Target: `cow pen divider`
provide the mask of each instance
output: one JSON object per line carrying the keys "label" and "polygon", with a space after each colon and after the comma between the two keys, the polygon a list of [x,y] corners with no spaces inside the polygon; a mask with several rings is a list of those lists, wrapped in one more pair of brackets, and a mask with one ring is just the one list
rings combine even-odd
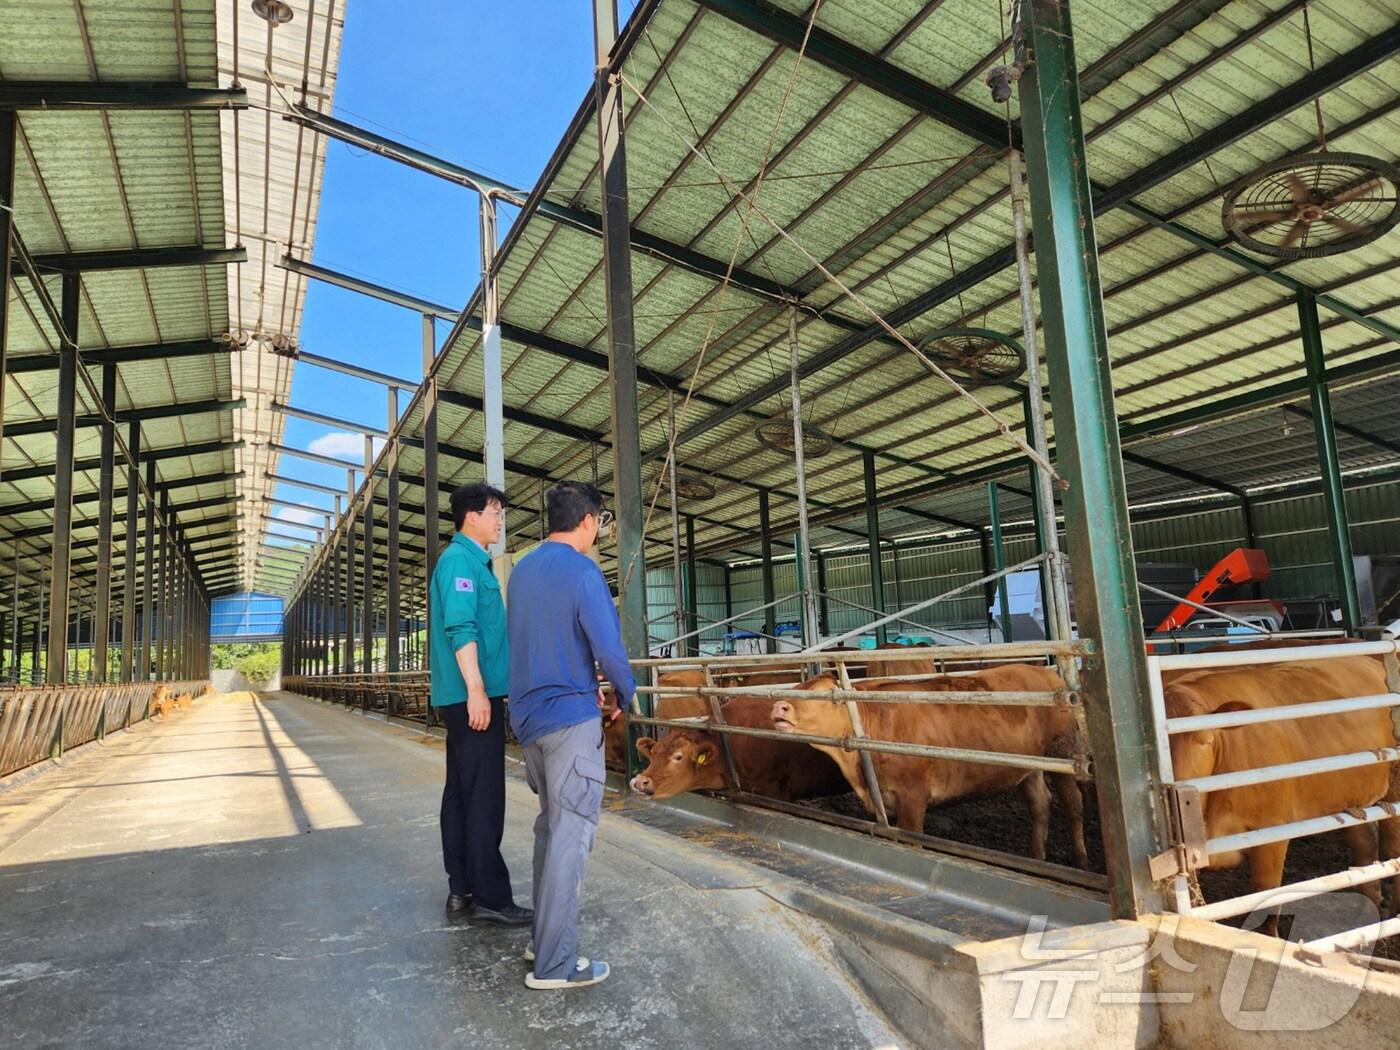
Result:
{"label": "cow pen divider", "polygon": [[[1216,855],[1400,817],[1400,805],[1383,800],[1368,806],[1209,839],[1204,838],[1204,805],[1199,797],[1207,792],[1395,762],[1400,756],[1397,746],[1267,766],[1192,780],[1175,780],[1169,738],[1178,734],[1209,729],[1221,730],[1267,722],[1301,720],[1364,710],[1391,708],[1393,726],[1400,715],[1400,641],[1389,640],[1247,651],[1149,656],[1148,665],[1159,764],[1173,814],[1172,850],[1153,861],[1172,882],[1171,901],[1177,913],[1214,921],[1246,915],[1330,892],[1357,887],[1400,874],[1400,857],[1214,902],[1192,904],[1190,879]],[[1350,658],[1379,655],[1385,663],[1387,693],[1309,702],[1294,705],[1171,718],[1166,715],[1163,672]],[[1313,951],[1353,949],[1400,932],[1400,920],[1390,919],[1305,943],[1303,947]]]}
{"label": "cow pen divider", "polygon": [[151,716],[151,701],[157,689],[164,686],[171,695],[199,695],[208,683],[206,679],[187,681],[150,681],[102,684],[35,686],[0,686],[0,778],[46,760],[60,758],[65,752],[131,726]]}
{"label": "cow pen divider", "polygon": [[[1044,662],[1053,658],[1067,664],[1092,652],[1094,646],[1086,640],[1066,642],[1031,642],[870,650],[809,651],[802,653],[633,660],[634,667],[657,674],[676,669],[704,669],[705,685],[697,687],[638,685],[638,694],[649,697],[699,695],[710,702],[710,716],[661,719],[642,713],[635,697],[629,723],[664,728],[697,728],[719,733],[726,766],[736,790],[729,795],[738,800],[757,803],[844,826],[932,849],[945,849],[944,840],[891,827],[871,755],[879,753],[952,761],[985,763],[1087,779],[1092,775],[1081,701],[1075,690],[1011,691],[966,690],[933,693],[915,688],[872,693],[854,688],[847,664],[862,664],[873,679],[879,664],[919,657],[951,662],[1022,660]],[[1073,753],[1068,757],[1024,754],[870,739],[860,719],[859,702],[1013,707],[1044,706],[1073,710],[1077,729]],[[875,816],[874,823],[794,806],[746,792],[729,747],[730,735],[830,746],[860,754],[862,774]],[[724,721],[721,698],[758,695],[767,698],[843,703],[851,719],[851,735],[834,737],[731,725]],[[838,682],[828,689],[799,689],[787,685],[719,686],[714,679],[728,667],[741,667],[750,672],[769,666],[793,667],[794,657],[833,667]],[[1054,878],[1099,890],[1107,884],[1102,877],[989,849],[974,846],[945,851]],[[896,676],[914,686],[931,675]]]}

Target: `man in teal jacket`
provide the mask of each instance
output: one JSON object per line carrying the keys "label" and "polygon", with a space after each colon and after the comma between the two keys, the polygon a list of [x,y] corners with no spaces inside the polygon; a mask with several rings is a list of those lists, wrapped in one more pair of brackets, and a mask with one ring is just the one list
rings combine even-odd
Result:
{"label": "man in teal jacket", "polygon": [[504,752],[505,701],[509,683],[509,655],[504,604],[487,548],[499,539],[503,527],[505,494],[481,482],[458,487],[450,498],[456,533],[437,558],[430,589],[430,701],[447,730],[446,779],[440,814],[443,855],[449,882],[448,912],[500,925],[521,926],[532,923],[533,911],[515,905],[509,873],[501,853],[505,807]]}

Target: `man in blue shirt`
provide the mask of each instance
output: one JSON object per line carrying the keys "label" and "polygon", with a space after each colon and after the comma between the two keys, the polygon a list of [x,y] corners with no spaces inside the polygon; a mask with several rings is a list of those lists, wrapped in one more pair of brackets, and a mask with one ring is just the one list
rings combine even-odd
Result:
{"label": "man in blue shirt", "polygon": [[460,486],[450,496],[456,532],[437,560],[430,587],[430,701],[447,730],[446,779],[440,814],[443,855],[449,882],[448,912],[507,927],[530,924],[533,912],[515,905],[509,873],[501,853],[505,808],[504,749],[505,698],[509,687],[509,649],[501,590],[493,571],[487,547],[501,537],[504,515],[505,494],[483,483]]}
{"label": "man in blue shirt", "polygon": [[513,568],[509,584],[510,690],[512,727],[523,748],[528,781],[539,797],[541,811],[535,823],[534,880],[533,968],[524,981],[533,989],[573,988],[599,983],[609,975],[608,964],[578,955],[578,899],[587,855],[594,842],[605,776],[597,664],[616,690],[619,711],[630,706],[636,685],[620,635],[618,615],[600,568],[585,554],[596,542],[602,510],[601,494],[592,484],[564,481],[547,492],[548,538]]}

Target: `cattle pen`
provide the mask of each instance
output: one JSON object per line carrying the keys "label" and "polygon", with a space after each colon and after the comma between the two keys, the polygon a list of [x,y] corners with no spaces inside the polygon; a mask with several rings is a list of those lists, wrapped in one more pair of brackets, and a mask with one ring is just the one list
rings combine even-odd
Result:
{"label": "cattle pen", "polygon": [[[268,762],[227,776],[278,779],[294,826],[341,809],[297,795],[327,737],[377,730],[389,755],[445,735],[429,696],[429,590],[457,486],[482,479],[507,495],[502,538],[488,550],[500,583],[547,538],[549,486],[582,479],[603,493],[607,522],[591,555],[609,583],[639,689],[615,723],[604,695],[612,816],[660,859],[669,840],[701,846],[689,885],[755,884],[830,939],[820,953],[884,1026],[913,1045],[1245,1046],[1251,1035],[1379,1046],[1400,1021],[1400,11],[1384,0],[571,0],[588,57],[544,55],[577,82],[542,170],[505,179],[506,95],[482,95],[429,147],[410,120],[421,76],[402,76],[404,123],[336,105],[337,83],[391,60],[362,45],[356,71],[341,69],[341,39],[383,15],[342,0],[174,0],[169,6],[0,0],[0,376],[0,863],[70,797],[41,785],[119,749],[180,740],[186,709],[213,692],[217,600],[283,610],[256,634],[280,644],[278,680],[221,730]],[[319,209],[387,186],[380,228],[421,188],[447,195],[472,282],[430,295],[443,259],[315,251]],[[32,979],[0,958],[0,996]],[[539,56],[520,25],[499,46]],[[403,14],[424,37],[441,11]]]}

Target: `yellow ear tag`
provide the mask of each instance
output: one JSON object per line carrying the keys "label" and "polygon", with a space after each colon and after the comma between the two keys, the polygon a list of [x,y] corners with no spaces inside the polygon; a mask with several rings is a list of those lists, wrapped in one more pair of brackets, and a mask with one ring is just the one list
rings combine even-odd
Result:
{"label": "yellow ear tag", "polygon": [[699,753],[696,758],[695,761],[697,765],[703,765],[707,760],[707,753]]}

